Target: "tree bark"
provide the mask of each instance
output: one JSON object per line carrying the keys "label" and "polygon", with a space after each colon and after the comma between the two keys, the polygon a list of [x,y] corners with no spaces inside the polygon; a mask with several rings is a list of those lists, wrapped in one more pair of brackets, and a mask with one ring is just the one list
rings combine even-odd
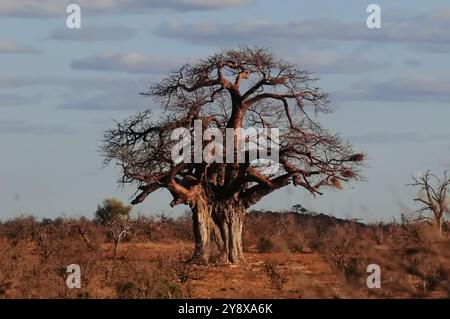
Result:
{"label": "tree bark", "polygon": [[436,218],[435,223],[435,225],[438,231],[440,236],[443,237],[443,232],[442,227],[443,223],[443,219],[441,216],[440,218]]}
{"label": "tree bark", "polygon": [[219,201],[211,203],[203,198],[196,200],[191,206],[193,214],[193,229],[195,244],[194,259],[199,263],[209,263],[212,254],[213,242],[217,245],[223,261],[227,263],[240,263],[245,261],[243,252],[242,237],[243,224],[246,212],[245,206],[239,201],[234,200],[221,202]]}
{"label": "tree bark", "polygon": [[193,231],[195,243],[194,258],[196,262],[201,263],[209,263],[210,253],[211,247],[210,242],[212,230],[211,215],[211,211],[212,207],[207,202],[204,198],[200,198],[190,205],[193,215]]}
{"label": "tree bark", "polygon": [[246,212],[246,208],[241,202],[233,200],[223,202],[219,202],[215,203],[212,213],[212,219],[214,223],[218,228],[221,240],[217,243],[225,261],[229,263],[240,263],[245,261],[243,251],[242,236],[243,224]]}

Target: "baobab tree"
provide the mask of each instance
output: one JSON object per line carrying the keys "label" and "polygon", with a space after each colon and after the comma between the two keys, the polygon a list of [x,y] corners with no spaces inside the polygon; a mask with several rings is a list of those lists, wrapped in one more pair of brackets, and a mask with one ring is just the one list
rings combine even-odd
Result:
{"label": "baobab tree", "polygon": [[[162,188],[167,189],[173,197],[172,205],[186,204],[192,209],[195,244],[195,258],[200,262],[208,262],[214,241],[226,262],[235,263],[244,261],[242,242],[242,229],[247,208],[255,204],[265,196],[290,184],[300,187],[315,195],[320,195],[325,187],[341,188],[341,184],[358,178],[363,154],[353,152],[352,147],[338,136],[321,127],[317,120],[317,113],[330,111],[328,97],[315,83],[317,79],[312,74],[274,56],[265,49],[247,47],[234,50],[225,50],[192,64],[186,64],[141,94],[152,97],[163,109],[163,114],[154,118],[150,111],[141,112],[119,123],[112,129],[105,132],[102,150],[107,164],[112,162],[120,165],[122,172],[120,184],[135,183],[138,190],[132,204],[142,203],[152,192]],[[226,148],[233,150],[231,161],[174,161],[172,151],[179,141],[173,139],[173,131],[178,128],[186,128],[195,139],[194,126],[199,120],[203,129],[213,128],[224,133],[229,129],[237,130],[253,127],[278,128],[280,132],[277,144],[279,170],[267,170],[268,161],[251,160],[246,148],[244,161],[237,161],[237,144],[227,143]],[[200,143],[203,147],[212,140],[211,136]],[[218,150],[214,148],[211,152],[217,154]]]}
{"label": "baobab tree", "polygon": [[[449,194],[450,188],[450,178],[447,171],[445,170],[441,179],[429,170],[419,176],[413,176],[413,183],[408,185],[419,188],[418,194],[414,201],[419,202],[422,207],[416,211],[423,217],[421,218],[434,220],[434,224],[440,235],[442,236],[442,226],[445,215],[450,213],[450,198]],[[426,215],[422,216],[424,214],[429,214],[432,216]]]}

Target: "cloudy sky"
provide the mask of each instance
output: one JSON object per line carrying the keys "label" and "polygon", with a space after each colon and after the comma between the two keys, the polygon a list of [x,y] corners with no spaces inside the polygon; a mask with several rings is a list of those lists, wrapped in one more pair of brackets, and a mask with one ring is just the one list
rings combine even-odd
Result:
{"label": "cloudy sky", "polygon": [[[116,182],[120,172],[114,167],[103,168],[98,149],[103,130],[112,126],[112,119],[120,120],[139,110],[157,107],[152,101],[137,94],[172,68],[215,52],[221,48],[256,45],[268,48],[278,55],[318,74],[321,78],[319,84],[330,93],[335,112],[319,117],[323,124],[343,136],[369,155],[364,172],[367,181],[355,183],[341,191],[329,191],[319,198],[313,198],[303,190],[290,188],[276,192],[257,205],[264,209],[286,209],[296,203],[302,203],[305,207],[339,216],[348,216],[370,220],[387,220],[413,208],[413,191],[404,185],[410,182],[410,176],[430,168],[438,172],[450,167],[450,7],[448,0],[346,1],[318,0],[314,1],[214,0],[82,0],[1,0],[0,8],[0,219],[25,214],[52,217],[62,215],[91,216],[98,203],[106,197],[116,197],[128,201],[134,189],[118,189]],[[135,212],[176,214],[186,208],[169,209],[170,196],[161,190],[135,208]],[[382,29],[366,28],[366,7],[374,1],[382,8]],[[67,29],[66,24],[66,7],[71,2],[81,6],[81,29]]]}

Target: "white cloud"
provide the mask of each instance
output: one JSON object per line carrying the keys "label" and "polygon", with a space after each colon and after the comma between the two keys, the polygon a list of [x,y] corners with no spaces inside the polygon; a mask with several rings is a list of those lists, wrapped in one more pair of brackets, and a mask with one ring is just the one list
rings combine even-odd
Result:
{"label": "white cloud", "polygon": [[422,64],[423,63],[419,60],[411,58],[407,58],[404,63],[406,63],[404,64],[410,67],[415,67],[413,68],[420,67]]}
{"label": "white cloud", "polygon": [[367,72],[376,69],[384,69],[390,66],[388,63],[374,62],[368,61],[360,58],[352,57],[339,57],[329,52],[320,51],[318,52],[311,52],[289,60],[295,62],[303,68],[321,74],[355,74]]}
{"label": "white cloud", "polygon": [[31,46],[24,45],[16,43],[12,41],[4,39],[0,39],[0,54],[35,54],[39,52],[40,51]]}
{"label": "white cloud", "polygon": [[49,124],[42,124],[30,123],[20,120],[4,120],[0,119],[0,134],[28,135],[51,135],[70,134],[74,133],[72,129],[68,127],[63,125]]}
{"label": "white cloud", "polygon": [[416,143],[423,143],[431,141],[442,140],[448,141],[450,137],[450,134],[442,134],[438,135],[434,134],[422,134],[418,132],[414,131],[399,132],[387,131],[381,132],[373,132],[350,136],[349,139],[352,143],[373,144],[385,144]]}
{"label": "white cloud", "polygon": [[42,96],[26,96],[13,93],[3,93],[1,94],[0,95],[0,107],[5,107],[18,106],[32,104],[38,102],[42,99]]}
{"label": "white cloud", "polygon": [[131,78],[121,76],[119,77],[109,76],[76,78],[72,77],[50,76],[52,75],[40,76],[13,76],[5,74],[0,74],[0,89],[12,88],[37,87],[48,87],[46,86],[54,87],[54,86],[80,89],[92,91],[110,89],[116,90],[125,87],[137,87],[149,81],[149,77],[141,78],[137,78],[134,76]]}
{"label": "white cloud", "polygon": [[56,29],[51,31],[49,38],[53,40],[70,41],[84,41],[88,42],[95,41],[121,41],[129,39],[136,35],[136,29],[131,28],[117,25],[109,26],[93,26],[85,25],[80,29],[75,31],[67,28],[62,28]]}
{"label": "white cloud", "polygon": [[143,110],[148,108],[152,100],[145,96],[138,94],[146,90],[150,82],[148,77],[145,79],[107,79],[101,78],[91,79],[86,82],[75,81],[76,85],[86,87],[87,84],[95,88],[95,92],[85,88],[83,90],[86,94],[81,96],[75,91],[70,93],[64,97],[64,101],[58,106],[61,109],[96,110],[96,111],[127,110]]}
{"label": "white cloud", "polygon": [[336,100],[342,101],[357,100],[382,101],[407,102],[427,102],[444,104],[448,104],[450,100],[450,78],[446,77],[439,77],[433,76],[421,75],[419,76],[404,78],[398,78],[393,80],[376,83],[359,82],[352,85],[346,89],[337,92],[332,96]]}
{"label": "white cloud", "polygon": [[139,95],[139,87],[135,87],[126,89],[107,91],[92,96],[87,98],[75,99],[63,103],[58,106],[61,109],[74,109],[79,110],[102,111],[139,110],[143,110],[148,109],[151,102],[150,98]]}
{"label": "white cloud", "polygon": [[382,42],[393,43],[448,45],[450,42],[450,10],[443,9],[416,16],[403,20],[383,20],[383,28],[375,31],[368,29],[362,22],[344,22],[339,20],[319,18],[283,24],[269,23],[253,23],[245,22],[234,24],[219,24],[215,22],[197,22],[188,24],[174,23],[164,23],[155,31],[157,35],[168,38],[181,39],[194,44],[213,45],[276,43],[280,41],[290,41],[294,40],[303,41],[319,40],[338,41]]}
{"label": "white cloud", "polygon": [[127,52],[129,53],[113,54],[101,54],[72,61],[71,65],[72,69],[102,71],[120,71],[130,73],[151,73],[156,74],[161,73],[165,73],[180,64],[173,59],[147,55],[135,52]]}
{"label": "white cloud", "polygon": [[[121,0],[79,0],[75,2],[80,5],[81,9],[92,14],[129,14],[148,14],[163,9],[183,12],[186,11],[197,11],[216,10],[245,5],[251,1],[247,0],[229,0],[225,1],[221,0],[129,0],[125,1]],[[74,2],[73,0],[2,0],[0,3],[0,15],[5,16],[28,17],[36,18],[37,17],[47,17],[64,16],[66,13],[66,6]]]}

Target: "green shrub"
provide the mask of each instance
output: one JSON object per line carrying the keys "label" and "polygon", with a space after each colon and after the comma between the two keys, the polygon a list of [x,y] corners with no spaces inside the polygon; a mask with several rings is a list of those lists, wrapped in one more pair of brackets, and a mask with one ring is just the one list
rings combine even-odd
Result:
{"label": "green shrub", "polygon": [[122,201],[110,198],[103,201],[102,205],[99,205],[95,213],[95,221],[99,224],[104,226],[113,221],[119,219],[124,219],[126,220],[130,218],[130,213],[133,207],[129,205],[124,205]]}

